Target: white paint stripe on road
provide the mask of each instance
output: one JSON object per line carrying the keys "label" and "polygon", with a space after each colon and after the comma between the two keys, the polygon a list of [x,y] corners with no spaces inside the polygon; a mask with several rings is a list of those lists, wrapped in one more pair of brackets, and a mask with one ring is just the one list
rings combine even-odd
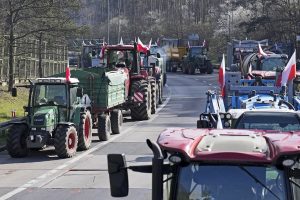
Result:
{"label": "white paint stripe on road", "polygon": [[[0,200],[4,200],[8,199],[17,194],[23,191],[37,183],[41,182],[44,179],[51,177],[52,178],[47,181],[48,182],[39,187],[41,187],[45,185],[55,179],[62,174],[66,173],[64,172],[60,173],[59,175],[53,176],[53,175],[61,170],[66,168],[72,164],[76,162],[86,156],[97,150],[103,146],[113,141],[127,133],[135,128],[140,124],[154,120],[159,115],[155,114],[150,120],[146,121],[140,121],[133,125],[133,126],[129,127],[123,131],[122,130],[122,134],[117,135],[112,138],[108,141],[102,142],[88,150],[77,156],[66,162],[66,163],[59,166],[54,169],[53,169],[34,179],[29,181],[21,186],[11,191],[0,197]],[[169,101],[171,97],[171,90],[170,93],[165,101],[157,111],[157,113],[161,111],[167,104]],[[168,85],[165,85],[166,88],[168,88]]]}

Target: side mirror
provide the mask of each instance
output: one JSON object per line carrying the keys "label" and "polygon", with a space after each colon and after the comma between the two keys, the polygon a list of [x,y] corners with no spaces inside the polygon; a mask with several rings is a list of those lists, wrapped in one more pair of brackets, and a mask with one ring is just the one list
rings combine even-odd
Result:
{"label": "side mirror", "polygon": [[158,58],[161,58],[161,56],[158,52],[156,57]]}
{"label": "side mirror", "polygon": [[17,88],[14,87],[14,89],[13,87],[11,93],[12,97],[17,97]]}
{"label": "side mirror", "polygon": [[79,87],[77,89],[76,96],[81,98],[83,95],[83,89]]}
{"label": "side mirror", "polygon": [[128,195],[129,186],[128,181],[128,175],[126,163],[125,156],[124,154],[108,154],[107,157],[108,165],[108,169],[110,184],[111,196],[116,197],[124,197]]}

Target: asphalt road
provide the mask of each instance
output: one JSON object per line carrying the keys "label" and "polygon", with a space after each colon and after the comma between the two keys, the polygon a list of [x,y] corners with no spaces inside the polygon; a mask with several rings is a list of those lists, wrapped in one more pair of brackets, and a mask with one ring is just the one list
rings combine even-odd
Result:
{"label": "asphalt road", "polygon": [[[15,199],[30,200],[35,199],[75,200],[79,199],[94,200],[104,200],[113,199],[110,195],[106,156],[109,153],[126,153],[127,165],[149,163],[151,160],[151,152],[145,144],[147,138],[156,140],[160,132],[169,127],[175,127],[196,128],[196,121],[199,115],[204,109],[206,101],[206,97],[205,92],[209,89],[217,89],[217,73],[210,75],[184,75],[181,72],[168,74],[167,87],[164,88],[164,104],[159,107],[159,112],[149,120],[139,122],[130,120],[130,118],[126,118],[122,128],[122,133],[118,135],[114,135],[108,142],[99,142],[98,137],[94,134],[92,147],[89,151],[79,152],[74,158],[66,159],[58,159],[53,148],[48,148],[42,151],[36,152],[31,152],[28,157],[20,159],[12,159],[5,151],[0,153],[0,200],[9,199]],[[119,199],[151,199],[151,174],[145,174],[135,173],[129,171],[129,181],[130,189],[128,197]]]}

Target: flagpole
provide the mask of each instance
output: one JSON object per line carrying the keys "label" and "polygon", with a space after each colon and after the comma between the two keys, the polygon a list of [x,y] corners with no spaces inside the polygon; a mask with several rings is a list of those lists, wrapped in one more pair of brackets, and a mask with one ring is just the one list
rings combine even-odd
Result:
{"label": "flagpole", "polygon": [[107,0],[107,10],[108,8],[107,13],[107,44],[109,44],[109,40],[110,34],[109,29],[110,29],[109,25],[110,21],[108,20],[110,20],[109,16],[110,12],[110,8],[109,10],[110,5],[109,4],[110,0]]}

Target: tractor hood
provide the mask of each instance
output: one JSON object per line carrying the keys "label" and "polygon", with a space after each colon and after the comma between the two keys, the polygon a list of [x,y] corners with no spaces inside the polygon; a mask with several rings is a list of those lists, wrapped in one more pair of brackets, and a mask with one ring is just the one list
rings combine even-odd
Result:
{"label": "tractor hood", "polygon": [[47,107],[42,107],[36,108],[33,115],[32,124],[34,126],[50,126],[54,124],[55,122],[55,118],[57,115],[57,107],[51,106],[45,106]]}

